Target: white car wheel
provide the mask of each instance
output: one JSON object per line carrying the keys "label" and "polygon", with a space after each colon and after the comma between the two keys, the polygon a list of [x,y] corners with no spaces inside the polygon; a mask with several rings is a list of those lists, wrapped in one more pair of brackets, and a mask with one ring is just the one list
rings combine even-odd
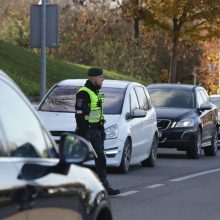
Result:
{"label": "white car wheel", "polygon": [[131,143],[128,138],[125,142],[122,156],[121,163],[119,167],[120,174],[121,173],[127,173],[129,171],[131,156]]}
{"label": "white car wheel", "polygon": [[157,136],[154,136],[152,143],[151,150],[149,157],[145,160],[141,162],[142,166],[145,167],[154,167],[155,165],[156,160],[157,156],[157,152],[158,140]]}

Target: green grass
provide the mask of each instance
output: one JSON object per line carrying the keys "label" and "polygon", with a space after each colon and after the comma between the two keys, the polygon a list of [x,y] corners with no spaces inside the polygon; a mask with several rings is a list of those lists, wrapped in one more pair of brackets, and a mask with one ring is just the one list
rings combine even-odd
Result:
{"label": "green grass", "polygon": [[[40,55],[28,50],[14,46],[6,42],[0,41],[0,68],[8,74],[20,87],[27,96],[32,99],[39,100],[40,94],[40,74],[41,69],[40,64]],[[53,85],[58,82],[65,79],[69,79],[86,78],[86,72],[89,67],[87,66],[75,64],[54,59],[47,58],[46,80],[46,84],[47,90]],[[104,76],[108,79],[129,80],[138,82],[140,80],[117,73],[105,70],[104,71]]]}

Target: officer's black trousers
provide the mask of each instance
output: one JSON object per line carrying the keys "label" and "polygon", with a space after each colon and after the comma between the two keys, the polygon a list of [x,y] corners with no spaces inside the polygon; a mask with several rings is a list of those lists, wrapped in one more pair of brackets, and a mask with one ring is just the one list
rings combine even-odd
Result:
{"label": "officer's black trousers", "polygon": [[96,172],[97,174],[104,186],[107,186],[108,184],[107,178],[106,175],[106,160],[104,152],[104,140],[102,130],[93,128],[89,128],[89,139],[91,143],[97,154],[98,158],[95,158]]}

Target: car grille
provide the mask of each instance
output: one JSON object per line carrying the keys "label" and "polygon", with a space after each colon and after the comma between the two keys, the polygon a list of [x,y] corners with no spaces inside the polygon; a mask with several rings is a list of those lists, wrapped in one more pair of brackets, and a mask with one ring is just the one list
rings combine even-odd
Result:
{"label": "car grille", "polygon": [[163,130],[168,128],[171,122],[171,120],[165,119],[158,119],[157,122],[158,129],[163,129]]}

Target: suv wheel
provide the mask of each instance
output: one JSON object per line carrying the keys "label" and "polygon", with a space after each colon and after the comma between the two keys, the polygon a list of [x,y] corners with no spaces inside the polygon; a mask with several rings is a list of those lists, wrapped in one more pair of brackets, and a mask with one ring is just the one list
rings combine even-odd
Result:
{"label": "suv wheel", "polygon": [[157,153],[158,139],[156,135],[155,135],[153,139],[152,145],[151,147],[151,151],[149,157],[145,160],[141,162],[142,166],[145,167],[151,167],[155,166],[156,159],[157,157]]}
{"label": "suv wheel", "polygon": [[204,148],[204,152],[206,156],[215,156],[217,154],[218,146],[218,134],[216,129],[212,136],[211,145],[212,146],[206,147]]}
{"label": "suv wheel", "polygon": [[124,174],[128,172],[129,171],[131,156],[131,142],[127,139],[125,142],[123,153],[120,166],[119,165],[119,169],[120,173],[124,173]]}
{"label": "suv wheel", "polygon": [[201,154],[201,153],[202,137],[200,129],[198,129],[196,141],[195,140],[194,146],[191,147],[191,148],[187,150],[187,157],[191,159],[196,159],[200,158]]}

